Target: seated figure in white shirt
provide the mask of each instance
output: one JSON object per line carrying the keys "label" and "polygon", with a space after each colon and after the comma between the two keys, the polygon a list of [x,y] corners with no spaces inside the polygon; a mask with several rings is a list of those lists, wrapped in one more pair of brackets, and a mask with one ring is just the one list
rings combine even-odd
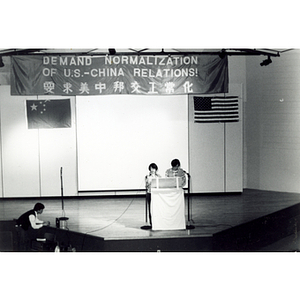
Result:
{"label": "seated figure in white shirt", "polygon": [[173,159],[171,162],[171,164],[172,168],[166,170],[165,175],[165,177],[180,177],[181,179],[181,187],[184,187],[186,183],[186,172],[182,169],[180,167],[180,161],[177,159]]}
{"label": "seated figure in white shirt", "polygon": [[149,170],[149,175],[147,175],[145,176],[146,194],[146,199],[148,210],[149,216],[150,226],[152,226],[151,205],[151,185],[152,179],[162,177],[156,172],[158,171],[158,167],[155,163],[151,163],[148,168]]}

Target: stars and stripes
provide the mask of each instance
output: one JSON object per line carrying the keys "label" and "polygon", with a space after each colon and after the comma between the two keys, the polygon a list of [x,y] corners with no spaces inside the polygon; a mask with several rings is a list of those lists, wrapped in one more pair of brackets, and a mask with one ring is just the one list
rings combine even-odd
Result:
{"label": "stars and stripes", "polygon": [[194,122],[198,123],[221,122],[235,122],[239,121],[239,100],[237,96],[215,97],[204,97],[194,96]]}

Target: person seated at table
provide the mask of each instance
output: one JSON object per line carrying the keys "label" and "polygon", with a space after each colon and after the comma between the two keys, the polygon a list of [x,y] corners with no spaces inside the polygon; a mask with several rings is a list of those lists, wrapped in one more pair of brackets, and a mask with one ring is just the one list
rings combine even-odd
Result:
{"label": "person seated at table", "polygon": [[30,242],[35,239],[41,235],[40,229],[44,226],[49,226],[51,222],[47,221],[43,221],[38,218],[39,217],[37,216],[42,214],[45,207],[44,204],[40,203],[35,203],[34,208],[22,214],[16,221],[16,226],[18,227],[20,235],[20,245],[21,249],[20,250],[26,251],[30,250]]}
{"label": "person seated at table", "polygon": [[152,220],[150,207],[151,203],[151,185],[152,179],[162,177],[156,172],[158,171],[158,167],[155,163],[151,163],[148,168],[149,172],[149,174],[145,176],[146,194],[146,204],[148,208],[150,225],[152,226]]}
{"label": "person seated at table", "polygon": [[185,171],[181,168],[180,167],[180,161],[177,159],[173,159],[171,162],[171,164],[172,168],[167,169],[165,173],[165,177],[180,177],[181,179],[181,187],[184,187],[186,183],[186,175]]}

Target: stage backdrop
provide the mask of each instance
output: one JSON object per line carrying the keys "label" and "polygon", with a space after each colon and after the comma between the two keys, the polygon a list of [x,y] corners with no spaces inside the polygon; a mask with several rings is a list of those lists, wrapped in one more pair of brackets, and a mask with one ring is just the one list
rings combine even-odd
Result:
{"label": "stage backdrop", "polygon": [[76,97],[77,133],[78,155],[78,191],[88,191],[127,190],[144,189],[144,179],[148,172],[148,165],[153,162],[158,165],[158,173],[164,176],[165,170],[171,167],[171,159],[178,158],[181,162],[182,167],[188,171],[188,96],[153,96],[121,95],[117,96],[104,96]]}
{"label": "stage backdrop", "polygon": [[139,56],[135,55],[105,56],[21,56],[12,56],[11,83],[11,95],[92,95],[125,94],[164,95],[198,93],[228,93],[228,57],[221,58],[217,55],[205,55]]}

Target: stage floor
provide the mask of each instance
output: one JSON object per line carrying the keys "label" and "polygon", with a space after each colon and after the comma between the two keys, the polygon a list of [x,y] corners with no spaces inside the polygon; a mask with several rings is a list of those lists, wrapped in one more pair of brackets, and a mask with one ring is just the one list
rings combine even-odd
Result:
{"label": "stage floor", "polygon": [[[145,230],[141,229],[142,226],[147,225],[145,221],[145,200],[144,196],[124,197],[84,197],[65,198],[65,213],[68,218],[67,226],[69,230],[95,236],[102,237],[106,240],[131,239],[139,239],[175,237],[202,237],[211,236],[216,233],[221,231],[247,222],[291,206],[300,202],[300,194],[246,189],[240,194],[196,195],[190,196],[191,218],[191,225],[196,227],[191,230],[165,230],[161,231]],[[18,218],[22,213],[32,208],[36,202],[43,202],[46,208],[39,219],[51,221],[51,226],[55,227],[55,219],[62,216],[61,203],[61,199],[46,199],[4,199],[0,200],[0,220],[10,220]]]}

